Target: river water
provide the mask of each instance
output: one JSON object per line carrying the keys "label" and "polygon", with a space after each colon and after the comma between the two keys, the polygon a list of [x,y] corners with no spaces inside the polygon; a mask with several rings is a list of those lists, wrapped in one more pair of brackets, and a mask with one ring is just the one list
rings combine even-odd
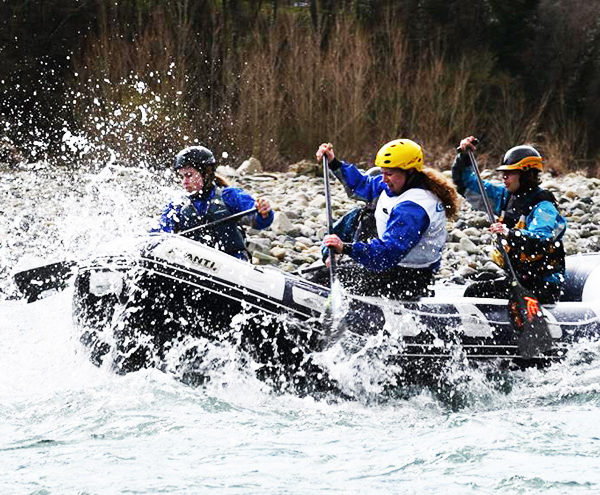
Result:
{"label": "river water", "polygon": [[[277,393],[255,378],[252,372],[236,365],[233,349],[227,350],[203,387],[192,387],[159,370],[146,370],[122,376],[91,364],[71,320],[71,294],[68,290],[31,304],[6,296],[0,303],[0,494],[209,493],[229,494],[400,493],[600,493],[600,345],[582,343],[567,360],[548,369],[511,373],[500,386],[481,372],[471,371],[457,384],[451,399],[430,389],[415,389],[396,398],[379,399],[372,389],[354,386],[351,400],[334,395],[316,398]],[[105,228],[105,217],[69,210],[75,199],[62,198],[62,213],[68,218],[71,231],[88,228],[78,247],[98,237]],[[94,196],[113,198],[103,209],[109,213],[130,200],[113,187],[109,193],[96,186]],[[3,244],[2,256],[8,267],[23,248],[23,237]],[[56,250],[73,251],[75,234],[68,239],[37,238],[37,254],[41,246],[56,243]],[[363,367],[345,370],[347,383],[368,383],[368,377],[356,375],[378,371]],[[36,214],[29,203],[24,206],[30,222]],[[120,229],[135,222],[128,217]],[[35,226],[25,230],[36,233]]]}

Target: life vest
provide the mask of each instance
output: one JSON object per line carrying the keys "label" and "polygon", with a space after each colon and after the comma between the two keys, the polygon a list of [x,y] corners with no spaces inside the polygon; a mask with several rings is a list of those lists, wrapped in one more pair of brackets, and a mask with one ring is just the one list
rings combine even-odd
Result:
{"label": "life vest", "polygon": [[[518,236],[512,235],[509,240],[507,252],[515,270],[523,281],[532,281],[543,278],[555,273],[564,273],[565,265],[565,253],[563,244],[559,232],[556,237],[546,240],[532,239],[526,236]],[[557,206],[556,200],[552,192],[539,188],[528,193],[521,195],[509,195],[504,206],[505,211],[504,222],[508,228],[515,228],[521,216],[528,217],[538,204],[546,200]]]}
{"label": "life vest", "polygon": [[367,204],[361,209],[356,228],[351,242],[367,242],[372,239],[378,237],[377,226],[375,216],[376,204],[372,203]]}
{"label": "life vest", "polygon": [[538,188],[524,194],[512,194],[507,196],[505,204],[500,208],[505,211],[504,218],[504,222],[508,228],[514,228],[521,216],[528,217],[538,204],[543,201],[548,201],[557,206],[557,202],[552,192]]}
{"label": "life vest", "polygon": [[445,209],[442,203],[434,193],[428,190],[420,188],[412,188],[397,196],[389,196],[385,190],[380,194],[375,211],[375,218],[378,237],[382,239],[388,223],[392,209],[401,202],[409,201],[417,204],[425,210],[430,220],[430,224],[416,245],[403,257],[398,266],[409,268],[423,268],[430,267],[441,259],[441,254],[447,238]]}
{"label": "life vest", "polygon": [[[228,254],[239,257],[243,254],[246,258],[246,244],[244,232],[235,222],[224,222],[214,226],[196,230],[182,235],[222,251]],[[214,191],[202,211],[198,210],[191,198],[181,207],[176,224],[175,233],[181,232],[222,219],[233,214],[222,199],[222,188],[215,187]]]}

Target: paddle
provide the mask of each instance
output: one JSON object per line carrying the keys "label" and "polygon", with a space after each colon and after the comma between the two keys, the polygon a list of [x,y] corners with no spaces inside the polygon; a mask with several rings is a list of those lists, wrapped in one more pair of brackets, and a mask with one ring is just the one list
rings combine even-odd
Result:
{"label": "paddle", "polygon": [[[38,300],[43,293],[53,289],[59,291],[65,289],[68,284],[68,280],[73,274],[78,262],[71,260],[69,261],[60,261],[15,273],[13,278],[19,290],[27,300],[28,303]],[[222,218],[206,224],[177,233],[180,235],[214,226],[226,222],[233,221],[250,214],[256,213],[256,207]]]}
{"label": "paddle", "polygon": [[[522,357],[531,358],[552,349],[552,338],[549,331],[548,324],[540,309],[538,299],[518,281],[517,275],[506,251],[499,237],[495,236],[498,248],[504,259],[504,265],[508,270],[511,279],[511,296],[509,300],[509,311],[513,326],[518,334],[518,348]],[[472,151],[468,148],[467,153],[472,167],[475,173],[478,185],[488,218],[491,224],[496,222],[493,210],[487,196],[477,163]]]}
{"label": "paddle", "polygon": [[257,212],[257,208],[253,206],[253,208],[216,220],[212,222],[195,227],[176,233],[179,235],[184,235],[188,233],[197,231],[202,230],[206,228],[212,227],[226,222],[233,221],[237,220],[243,217]]}
{"label": "paddle", "polygon": [[[330,294],[329,304],[326,307],[323,320],[324,327],[330,329],[321,336],[323,348],[327,348],[335,343],[341,336],[344,331],[344,327],[340,323],[340,311],[343,301],[343,294],[341,286],[336,276],[337,268],[334,249],[329,246],[328,251],[329,256]],[[327,225],[329,235],[334,234],[332,211],[332,205],[329,176],[329,163],[327,155],[324,153],[322,158],[324,183],[326,203]]]}
{"label": "paddle", "polygon": [[[329,162],[326,153],[324,153],[322,158],[326,205],[327,222],[328,234],[334,234],[333,225],[331,197],[329,175]],[[333,290],[336,273],[336,266],[335,253],[334,248],[330,247],[328,248],[330,264],[329,268],[330,276],[330,286]]]}
{"label": "paddle", "polygon": [[15,273],[13,278],[19,290],[27,300],[28,303],[33,302],[40,298],[41,294],[49,290],[53,289],[58,291],[66,288],[68,279],[71,277],[77,264],[75,261],[60,261]]}

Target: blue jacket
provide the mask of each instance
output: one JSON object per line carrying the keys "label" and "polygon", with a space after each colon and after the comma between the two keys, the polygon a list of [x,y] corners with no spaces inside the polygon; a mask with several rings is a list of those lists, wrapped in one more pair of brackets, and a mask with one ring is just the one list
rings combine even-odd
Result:
{"label": "blue jacket", "polygon": [[[509,238],[515,239],[521,237],[520,243],[529,243],[530,249],[535,249],[535,245],[542,245],[560,242],[566,230],[567,222],[560,214],[554,202],[547,200],[538,201],[526,216],[525,227],[521,229],[510,229]],[[471,167],[466,154],[458,154],[452,167],[452,175],[459,192],[464,195],[475,197],[480,196],[476,175]],[[499,215],[506,210],[512,195],[503,185],[494,184],[484,180],[484,187],[495,214]],[[559,270],[544,277],[546,281],[553,283],[561,283],[563,270]],[[543,191],[538,188],[527,194],[533,195]]]}
{"label": "blue jacket", "polygon": [[[369,270],[377,272],[389,269],[397,265],[419,241],[429,226],[430,220],[424,208],[410,200],[398,203],[392,210],[386,229],[381,239],[375,238],[367,242],[353,242],[349,250],[345,252],[354,260]],[[391,197],[391,192],[383,181],[383,176],[369,176],[363,173],[351,164],[334,160],[331,165],[332,170],[336,176],[344,185],[350,197],[367,202],[374,202],[384,190]],[[439,262],[433,268],[439,266]]]}
{"label": "blue jacket", "polygon": [[[220,190],[214,187],[206,200],[196,196],[189,196],[182,201],[176,202],[170,202],[164,210],[160,218],[158,227],[153,229],[152,232],[177,233],[188,228],[207,222],[253,208],[255,204],[255,199],[241,189],[232,187],[226,187]],[[246,259],[243,238],[231,230],[236,228],[229,223],[224,223],[211,229],[212,236],[217,238],[214,246],[227,252],[239,258]],[[272,210],[266,219],[257,213],[253,217],[253,227],[257,229],[263,229],[271,225],[274,217]],[[222,205],[216,218],[211,218],[219,208],[218,204],[215,209],[215,202]],[[199,240],[203,240],[205,232],[198,231]],[[218,239],[225,240],[225,245],[218,245]],[[206,243],[212,245],[211,241]]]}

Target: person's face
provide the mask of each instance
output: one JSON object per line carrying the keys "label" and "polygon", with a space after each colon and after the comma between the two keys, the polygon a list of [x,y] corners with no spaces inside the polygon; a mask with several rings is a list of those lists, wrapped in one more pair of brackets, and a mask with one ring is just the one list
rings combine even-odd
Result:
{"label": "person's face", "polygon": [[389,190],[394,194],[399,194],[402,190],[406,182],[407,175],[405,170],[400,169],[396,168],[387,168],[383,167],[382,170],[383,182],[387,185]]}
{"label": "person's face", "polygon": [[520,171],[502,171],[502,178],[505,186],[510,193],[516,193],[519,188],[520,184]]}
{"label": "person's face", "polygon": [[204,182],[203,178],[201,174],[198,170],[193,167],[183,167],[177,171],[181,179],[183,186],[188,193],[193,194],[201,192],[203,190]]}

